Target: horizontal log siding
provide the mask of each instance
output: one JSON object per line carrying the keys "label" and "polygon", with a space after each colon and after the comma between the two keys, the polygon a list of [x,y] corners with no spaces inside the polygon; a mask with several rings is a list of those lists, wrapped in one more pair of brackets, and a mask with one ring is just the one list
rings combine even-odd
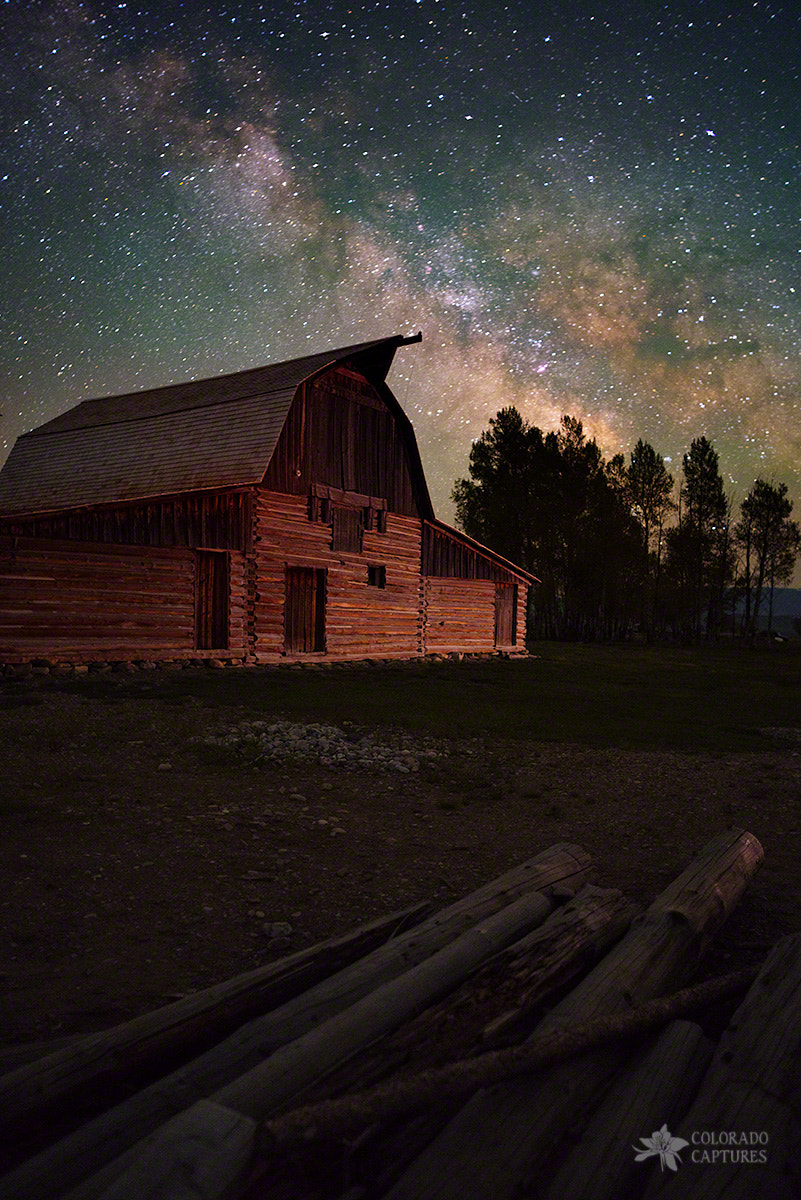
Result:
{"label": "horizontal log siding", "polygon": [[518,599],[516,617],[516,640],[515,647],[519,650],[525,650],[527,626],[528,596],[529,589],[527,585],[520,583],[518,585]]}
{"label": "horizontal log siding", "polygon": [[490,580],[470,580],[435,577],[429,577],[423,580],[423,645],[425,653],[485,653],[494,651],[495,601],[495,583]]}
{"label": "horizontal log siding", "polygon": [[[105,660],[158,659],[203,655],[194,650],[194,553],[186,548],[143,548],[106,544],[0,537],[0,661],[15,662],[37,657],[69,662]],[[229,655],[240,657],[245,653],[244,555],[231,553]]]}
{"label": "horizontal log siding", "polygon": [[200,546],[210,549],[247,549],[251,499],[249,491],[241,491],[199,493],[39,516],[0,519],[0,535],[5,533],[41,538],[137,545],[168,546]]}
{"label": "horizontal log siding", "polygon": [[[386,534],[365,529],[362,554],[331,550],[331,527],[308,519],[308,498],[262,491],[257,500],[254,539],[256,594],[254,602],[255,654],[262,662],[284,654],[284,598],[286,565],[319,568],[327,570],[325,654],[332,657],[411,656],[420,652],[420,574],[421,535],[419,519],[388,513]],[[386,588],[368,586],[368,565],[386,566]]]}

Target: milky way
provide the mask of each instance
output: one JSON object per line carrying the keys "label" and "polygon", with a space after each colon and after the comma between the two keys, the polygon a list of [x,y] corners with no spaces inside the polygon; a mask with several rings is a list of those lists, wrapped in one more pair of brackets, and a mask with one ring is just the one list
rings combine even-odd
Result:
{"label": "milky way", "polygon": [[739,501],[757,475],[787,482],[801,510],[801,344],[799,86],[801,17],[795,5],[735,3],[604,5],[387,0],[385,4],[223,4],[9,3],[0,6],[3,172],[1,189],[4,290],[0,324],[4,456],[17,436],[84,398],[228,372],[380,336],[423,330],[423,343],[400,351],[389,381],[415,425],[436,508],[447,520],[452,481],[466,472],[470,444],[498,409],[511,403],[546,430],[566,411],[581,418],[607,452],[628,451],[643,436],[679,470],[682,452],[702,433],[714,441],[732,495]]}

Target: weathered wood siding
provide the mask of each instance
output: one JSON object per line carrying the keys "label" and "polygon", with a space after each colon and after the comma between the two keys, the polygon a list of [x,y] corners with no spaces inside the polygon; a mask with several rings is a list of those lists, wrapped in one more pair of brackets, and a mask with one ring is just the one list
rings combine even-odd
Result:
{"label": "weathered wood siding", "polygon": [[423,644],[425,653],[451,653],[456,652],[485,653],[494,651],[495,587],[493,581],[430,577],[423,580]]}
{"label": "weathered wood siding", "polygon": [[203,547],[221,549],[247,549],[251,517],[251,498],[249,489],[225,492],[207,492],[159,498],[143,502],[113,505],[28,517],[6,518],[0,522],[0,532],[33,537],[135,545]]}
{"label": "weathered wood siding", "polygon": [[[254,535],[253,574],[257,583],[253,609],[254,648],[257,658],[265,661],[285,655],[285,606],[287,568],[302,567],[325,571],[324,655],[334,657],[415,655],[420,651],[420,576],[421,532],[419,520],[390,512],[386,517],[386,533],[371,528],[363,531],[361,552],[332,550],[332,525],[310,519],[309,498],[261,490],[257,498]],[[369,566],[385,566],[385,587],[369,585]]]}
{"label": "weathered wood siding", "polygon": [[312,484],[325,484],[346,491],[385,498],[389,510],[408,516],[419,515],[404,439],[399,425],[374,387],[361,374],[339,366],[312,383],[300,385],[264,479],[265,486],[273,491],[306,496]]}
{"label": "weathered wood siding", "polygon": [[422,595],[422,636],[424,653],[490,653],[496,650],[522,648],[525,635],[525,609],[527,588],[522,584],[518,584],[516,609],[510,629],[512,638],[502,638],[496,645],[496,584],[489,580],[428,577],[423,580]]}
{"label": "weathered wood siding", "polygon": [[[195,647],[195,552],[187,548],[156,548],[1,536],[0,541],[0,661],[13,662],[39,657],[62,661],[159,659],[217,655],[220,651],[200,652]],[[221,651],[229,657],[245,656],[245,616],[244,556],[236,551],[229,554],[228,646]]]}
{"label": "weathered wood siding", "polygon": [[526,641],[529,586],[519,582],[517,589],[517,604],[515,616],[515,645],[517,649],[524,650]]}

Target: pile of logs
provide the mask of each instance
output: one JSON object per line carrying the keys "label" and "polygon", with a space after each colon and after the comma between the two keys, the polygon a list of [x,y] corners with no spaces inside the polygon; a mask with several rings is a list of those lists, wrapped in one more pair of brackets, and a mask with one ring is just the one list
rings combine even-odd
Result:
{"label": "pile of logs", "polygon": [[[660,1196],[672,1186],[691,1200],[771,1195],[772,1200],[801,1196],[801,936],[784,939],[756,969],[698,983],[699,963],[763,858],[755,836],[735,829],[719,836],[643,911],[615,890],[595,887],[591,858],[580,847],[558,844],[440,912],[421,904],[94,1036],[82,1037],[15,1067],[0,1078],[0,1117],[6,1136],[0,1195],[7,1200],[393,1200],[510,1200],[519,1196],[584,1200]],[[733,1014],[716,1045],[702,1026],[687,1017]]]}

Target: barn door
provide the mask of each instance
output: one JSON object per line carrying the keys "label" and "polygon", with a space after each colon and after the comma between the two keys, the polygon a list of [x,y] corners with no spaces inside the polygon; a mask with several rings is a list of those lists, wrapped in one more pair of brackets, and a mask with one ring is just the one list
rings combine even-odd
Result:
{"label": "barn door", "polygon": [[325,569],[286,566],[284,627],[285,635],[285,653],[323,652],[325,648]]}
{"label": "barn door", "polygon": [[495,583],[495,623],[494,642],[496,647],[511,646],[516,643],[517,584],[507,583]]}
{"label": "barn door", "polygon": [[229,612],[229,568],[227,551],[196,550],[195,555],[195,644],[197,649],[228,649]]}

